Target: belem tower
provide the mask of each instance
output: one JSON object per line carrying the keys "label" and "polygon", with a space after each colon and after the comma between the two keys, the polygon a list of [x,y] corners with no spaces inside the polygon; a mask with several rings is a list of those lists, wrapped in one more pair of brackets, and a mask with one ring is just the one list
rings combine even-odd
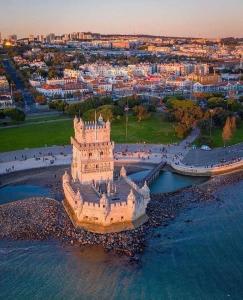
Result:
{"label": "belem tower", "polygon": [[80,227],[92,232],[101,233],[115,232],[132,229],[142,224],[147,220],[146,211],[147,204],[150,200],[150,190],[146,183],[141,188],[127,176],[125,168],[121,168],[119,176],[114,176],[114,143],[110,139],[111,126],[109,121],[105,122],[100,115],[98,121],[90,122],[85,122],[80,118],[75,117],[74,122],[74,126],[75,136],[71,138],[71,142],[73,149],[73,154],[71,168],[71,176],[67,171],[63,176],[63,187],[65,198],[63,202],[66,211],[75,227]]}

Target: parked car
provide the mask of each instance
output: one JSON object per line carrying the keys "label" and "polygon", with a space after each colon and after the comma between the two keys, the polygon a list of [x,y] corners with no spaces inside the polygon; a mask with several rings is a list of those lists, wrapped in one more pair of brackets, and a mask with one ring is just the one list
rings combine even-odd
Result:
{"label": "parked car", "polygon": [[205,145],[202,145],[201,148],[201,150],[208,151],[212,150],[209,146]]}

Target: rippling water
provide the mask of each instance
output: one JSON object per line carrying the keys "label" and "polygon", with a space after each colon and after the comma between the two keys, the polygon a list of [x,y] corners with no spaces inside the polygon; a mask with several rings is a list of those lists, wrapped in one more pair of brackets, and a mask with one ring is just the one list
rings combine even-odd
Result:
{"label": "rippling water", "polygon": [[8,203],[14,201],[37,196],[44,196],[48,197],[50,194],[50,190],[47,188],[35,185],[21,184],[17,184],[19,185],[8,185],[2,188],[0,188],[0,205],[6,203]]}
{"label": "rippling water", "polygon": [[[0,299],[125,299],[243,299],[243,182],[222,189],[219,195],[221,202],[206,204],[187,210],[168,226],[159,228],[155,231],[155,235],[149,241],[140,265],[130,265],[121,258],[105,253],[99,248],[87,249],[83,251],[69,247],[65,248],[53,242],[0,242]],[[158,232],[161,237],[156,237]]]}
{"label": "rippling water", "polygon": [[[37,196],[42,196],[46,197],[51,196],[49,188],[41,186],[28,184],[17,184],[11,185],[11,184],[4,187],[0,188],[0,205],[5,203]],[[163,171],[158,178],[153,184],[150,190],[155,193],[171,192],[191,185],[199,183],[205,180],[205,178],[201,178],[185,176],[180,175],[166,171]],[[130,176],[133,180],[139,180],[145,177],[151,170],[147,170],[135,173]]]}
{"label": "rippling water", "polygon": [[[204,177],[199,177],[185,176],[167,171],[162,171],[159,176],[153,183],[150,188],[152,193],[166,193],[173,192],[182,188],[183,188],[196,184],[198,184],[203,182],[208,179]],[[149,170],[145,170],[147,171],[143,171],[130,175],[130,177],[134,180],[140,180],[146,177],[146,175],[151,171]]]}

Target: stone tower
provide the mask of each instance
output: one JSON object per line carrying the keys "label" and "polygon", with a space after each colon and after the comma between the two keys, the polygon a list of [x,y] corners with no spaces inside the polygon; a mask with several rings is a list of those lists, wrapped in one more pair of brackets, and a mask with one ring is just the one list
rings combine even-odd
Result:
{"label": "stone tower", "polygon": [[63,176],[62,183],[65,197],[63,203],[66,211],[75,227],[79,227],[89,231],[98,233],[117,232],[132,229],[141,225],[147,220],[146,209],[147,205],[150,200],[150,191],[146,183],[141,188],[127,176],[124,166],[120,171],[120,176],[113,178],[114,164],[113,153],[114,147],[114,143],[110,141],[110,121],[104,122],[101,115],[97,122],[83,122],[83,119],[74,118],[74,127],[75,135],[71,140],[73,148],[73,156],[71,168],[71,177],[67,171]]}
{"label": "stone tower", "polygon": [[71,168],[72,177],[74,181],[79,181],[84,184],[113,180],[114,162],[113,155],[114,143],[110,141],[110,121],[104,122],[102,117],[100,116],[97,122],[83,122],[83,120],[75,117],[74,122],[74,126],[75,136],[71,138],[71,143],[73,147],[73,156]]}

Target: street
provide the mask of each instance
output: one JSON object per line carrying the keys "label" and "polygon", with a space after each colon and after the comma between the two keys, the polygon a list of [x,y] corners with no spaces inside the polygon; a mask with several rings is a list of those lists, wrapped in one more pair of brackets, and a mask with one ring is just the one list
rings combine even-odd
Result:
{"label": "street", "polygon": [[7,57],[3,61],[3,65],[7,74],[8,74],[16,86],[17,90],[20,90],[22,93],[24,100],[24,109],[26,113],[29,113],[37,111],[36,110],[35,101],[32,95],[25,86],[23,81],[19,75],[18,72]]}

